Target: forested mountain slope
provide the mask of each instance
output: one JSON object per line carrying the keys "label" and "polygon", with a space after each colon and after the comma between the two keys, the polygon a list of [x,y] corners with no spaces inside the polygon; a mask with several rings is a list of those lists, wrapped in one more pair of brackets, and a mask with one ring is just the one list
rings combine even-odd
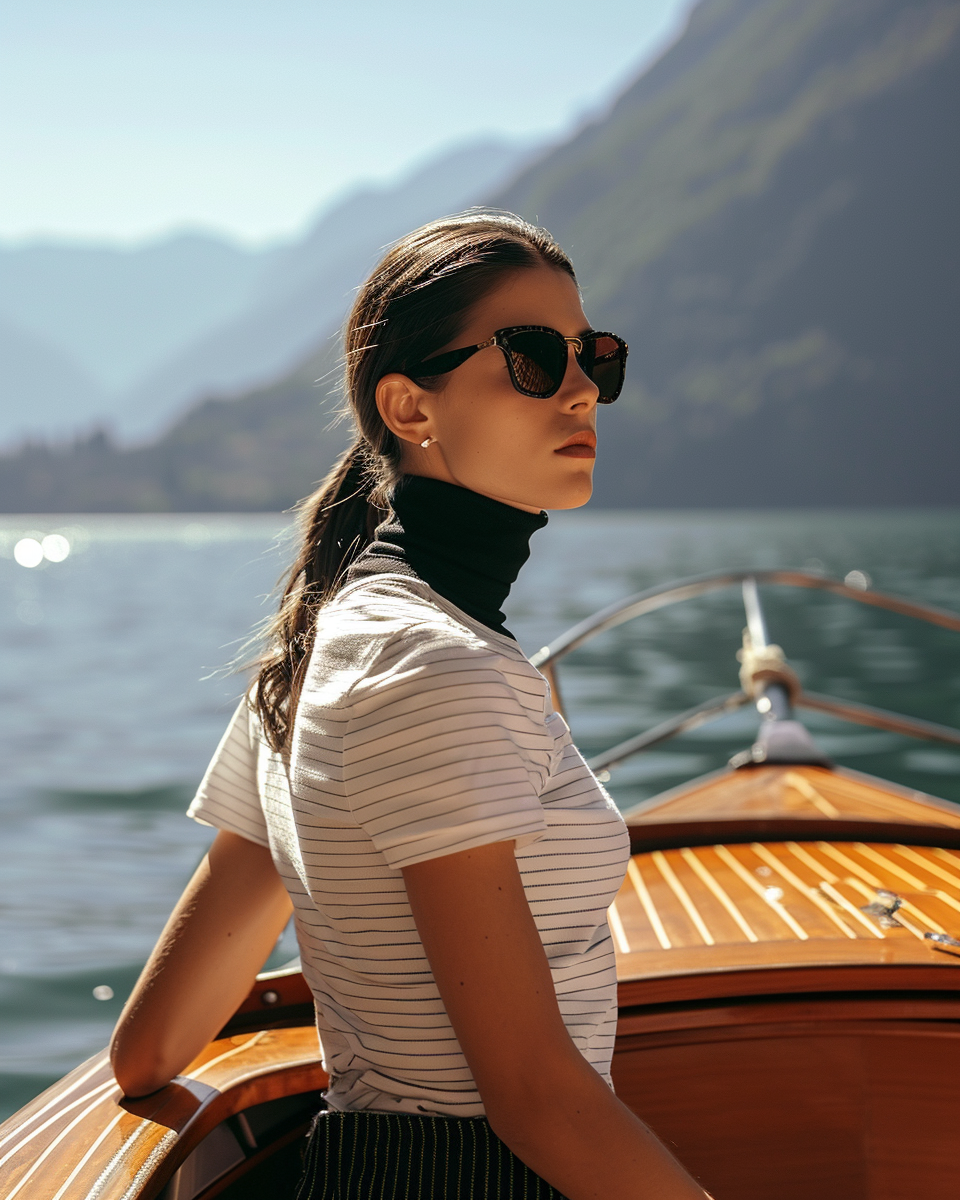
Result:
{"label": "forested mountain slope", "polygon": [[624,334],[632,346],[628,384],[618,409],[602,416],[608,432],[597,498],[615,504],[939,503],[960,501],[955,455],[960,441],[960,234],[956,214],[960,209],[960,4],[871,0],[710,0],[697,9],[681,42],[620,99],[606,120],[584,131],[505,193],[500,202],[542,220],[571,252],[583,279],[590,319]]}

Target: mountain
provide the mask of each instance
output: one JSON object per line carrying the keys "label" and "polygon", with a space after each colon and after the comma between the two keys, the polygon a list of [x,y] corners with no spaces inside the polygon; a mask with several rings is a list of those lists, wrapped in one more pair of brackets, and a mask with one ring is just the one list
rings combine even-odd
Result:
{"label": "mountain", "polygon": [[342,322],[357,285],[374,264],[384,246],[416,225],[468,206],[505,181],[531,156],[530,146],[487,140],[457,148],[415,170],[395,185],[358,190],[328,211],[299,242],[274,255],[259,281],[253,299],[237,317],[194,341],[128,393],[113,410],[122,435],[141,439],[169,422],[170,416],[205,392],[236,392],[271,381],[313,350],[323,334]]}
{"label": "mountain", "polygon": [[[29,431],[58,440],[99,420],[129,438],[156,434],[189,404],[213,390],[241,390],[292,369],[345,312],[352,289],[385,243],[425,220],[468,205],[508,179],[531,154],[530,146],[485,138],[444,152],[413,170],[395,184],[360,188],[336,203],[294,241],[257,249],[201,233],[181,234],[133,247],[60,243],[0,245],[0,319],[32,340],[39,374],[54,376],[68,360],[87,381],[83,387],[64,387],[59,404],[38,409]],[[20,389],[7,382],[7,372],[0,363],[0,443],[19,437],[23,428],[17,417]]]}
{"label": "mountain", "polygon": [[201,333],[233,317],[251,298],[254,284],[269,257],[215,236],[196,233],[175,235],[140,245],[128,246],[48,242],[0,246],[0,316],[70,358],[106,393],[119,393]]}
{"label": "mountain", "polygon": [[56,347],[0,318],[0,393],[5,400],[1,421],[4,433],[11,438],[24,439],[58,427],[70,428],[101,411],[106,401],[103,392],[78,363]]}
{"label": "mountain", "polygon": [[346,426],[336,423],[331,388],[318,386],[318,378],[329,378],[338,358],[336,343],[332,341],[281,383],[234,400],[210,399],[201,403],[158,440],[141,447],[121,448],[102,430],[78,438],[68,447],[35,442],[0,460],[0,512],[78,511],[275,511],[285,508],[312,489],[346,442]]}
{"label": "mountain", "polygon": [[[601,412],[596,502],[616,506],[751,506],[959,503],[960,343],[956,330],[960,296],[960,156],[955,152],[960,100],[960,2],[941,0],[702,0],[678,42],[619,98],[609,111],[488,198],[546,224],[573,255],[593,324],[622,333],[631,345],[627,387],[617,406]],[[307,382],[331,371],[336,343],[329,338],[296,375],[235,400],[207,401],[137,457],[103,441],[57,452],[35,449],[0,463],[0,507],[34,510],[98,508],[282,507],[293,502],[321,475],[344,433],[329,431],[318,409],[322,391]]]}
{"label": "mountain", "polygon": [[944,504],[960,502],[960,477],[954,459],[960,440],[960,336],[960,237],[956,215],[960,208],[960,3],[898,0],[711,0],[694,10],[683,38],[597,122],[524,175],[497,202],[540,218],[571,252],[583,280],[590,319],[624,334],[631,346],[627,388],[615,409],[600,418],[607,431],[596,499],[612,505]]}

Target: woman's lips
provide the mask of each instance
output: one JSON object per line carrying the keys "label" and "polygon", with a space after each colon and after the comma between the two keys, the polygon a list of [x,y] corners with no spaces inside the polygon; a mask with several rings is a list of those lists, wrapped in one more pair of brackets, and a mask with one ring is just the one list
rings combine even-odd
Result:
{"label": "woman's lips", "polygon": [[595,458],[596,435],[589,431],[584,431],[569,438],[555,453],[568,457],[591,459]]}

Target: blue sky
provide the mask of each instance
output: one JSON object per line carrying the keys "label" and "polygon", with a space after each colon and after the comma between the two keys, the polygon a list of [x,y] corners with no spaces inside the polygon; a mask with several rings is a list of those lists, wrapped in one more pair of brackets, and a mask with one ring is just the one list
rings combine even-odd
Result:
{"label": "blue sky", "polygon": [[0,0],[0,238],[50,237],[136,240],[186,226],[216,229],[253,242],[293,233],[324,203],[360,180],[388,178],[439,149],[477,134],[498,133],[521,138],[557,137],[605,100],[677,32],[690,0],[486,0],[482,5],[423,0],[406,3],[361,0],[339,5],[312,0]]}

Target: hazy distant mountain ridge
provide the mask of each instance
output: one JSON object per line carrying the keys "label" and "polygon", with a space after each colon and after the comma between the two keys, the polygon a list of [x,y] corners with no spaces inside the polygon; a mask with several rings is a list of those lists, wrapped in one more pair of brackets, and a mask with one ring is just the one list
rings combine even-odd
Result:
{"label": "hazy distant mountain ridge", "polygon": [[55,244],[0,246],[0,318],[31,337],[37,349],[49,345],[51,362],[40,370],[48,376],[69,358],[93,386],[65,390],[59,406],[41,405],[27,426],[10,415],[23,406],[23,373],[0,359],[0,442],[30,432],[60,439],[99,420],[132,437],[155,434],[191,403],[211,392],[238,391],[291,370],[344,315],[353,289],[384,245],[417,224],[475,202],[493,187],[500,186],[530,155],[531,147],[487,138],[443,153],[390,185],[360,187],[323,213],[303,236],[285,244],[252,249],[208,234],[182,234],[134,247]]}
{"label": "hazy distant mountain ridge", "polygon": [[255,281],[270,259],[270,253],[257,253],[212,235],[179,234],[140,246],[52,243],[0,246],[0,314],[18,327],[70,356],[105,393],[119,392],[197,334],[234,316],[252,298]]}
{"label": "hazy distant mountain ridge", "polygon": [[384,246],[419,224],[475,203],[488,189],[500,185],[530,154],[529,148],[492,140],[469,145],[447,153],[393,185],[359,190],[328,211],[303,239],[275,253],[259,281],[252,301],[237,317],[190,345],[124,398],[114,411],[122,434],[143,437],[168,423],[171,415],[203,394],[236,393],[244,388],[270,382],[314,349],[321,337],[338,328],[351,304],[354,290],[375,263]]}
{"label": "hazy distant mountain ridge", "polygon": [[25,438],[41,429],[72,428],[76,412],[97,413],[107,403],[104,393],[82,368],[58,348],[0,318],[0,386],[7,398],[3,426],[13,438]]}

